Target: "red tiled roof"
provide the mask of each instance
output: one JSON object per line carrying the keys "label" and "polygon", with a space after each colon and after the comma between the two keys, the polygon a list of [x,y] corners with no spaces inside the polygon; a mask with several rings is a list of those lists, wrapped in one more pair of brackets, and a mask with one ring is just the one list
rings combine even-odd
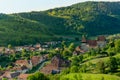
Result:
{"label": "red tiled roof", "polygon": [[32,51],[34,51],[36,49],[33,47],[28,48]]}
{"label": "red tiled roof", "polygon": [[87,42],[90,47],[96,47],[97,45],[97,40],[88,40]]}
{"label": "red tiled roof", "polygon": [[58,56],[54,56],[51,61],[51,63],[42,68],[40,71],[45,74],[51,74],[53,70],[57,70],[61,68],[61,67],[65,67],[67,65],[68,67],[69,63],[68,61],[63,61],[65,60],[61,59],[59,55]]}
{"label": "red tiled roof", "polygon": [[1,76],[8,78],[14,78],[20,75],[20,72],[13,72],[7,71]]}
{"label": "red tiled roof", "polygon": [[36,44],[35,46],[36,48],[40,48],[42,46],[40,44]]}
{"label": "red tiled roof", "polygon": [[79,46],[75,48],[75,51],[81,51],[81,46]]}
{"label": "red tiled roof", "polygon": [[31,59],[31,61],[34,67],[35,66],[39,63],[41,57],[39,56],[33,56]]}
{"label": "red tiled roof", "polygon": [[57,67],[56,67],[51,64],[49,64],[47,65],[40,70],[41,73],[47,74],[51,74],[52,72],[52,70],[57,70]]}
{"label": "red tiled roof", "polygon": [[22,70],[29,69],[25,66],[23,66],[19,67],[21,66],[17,66],[12,69],[16,71],[17,70]]}
{"label": "red tiled roof", "polygon": [[16,65],[25,66],[29,64],[27,60],[17,60],[15,63]]}
{"label": "red tiled roof", "polygon": [[20,74],[18,77],[18,79],[23,80],[27,80],[27,77],[31,75],[32,74]]}

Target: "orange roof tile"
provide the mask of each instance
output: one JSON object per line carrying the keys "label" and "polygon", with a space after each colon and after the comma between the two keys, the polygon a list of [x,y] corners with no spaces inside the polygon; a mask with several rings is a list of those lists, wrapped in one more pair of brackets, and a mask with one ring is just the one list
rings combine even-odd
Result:
{"label": "orange roof tile", "polygon": [[18,60],[14,63],[17,65],[23,66],[24,65],[25,66],[29,64],[30,63],[26,60]]}
{"label": "orange roof tile", "polygon": [[34,67],[35,66],[39,63],[41,57],[39,56],[33,56],[31,59],[31,61]]}
{"label": "orange roof tile", "polygon": [[32,75],[30,74],[20,74],[18,77],[19,79],[26,80],[28,76]]}
{"label": "orange roof tile", "polygon": [[97,40],[88,40],[87,42],[90,47],[96,47],[97,45]]}

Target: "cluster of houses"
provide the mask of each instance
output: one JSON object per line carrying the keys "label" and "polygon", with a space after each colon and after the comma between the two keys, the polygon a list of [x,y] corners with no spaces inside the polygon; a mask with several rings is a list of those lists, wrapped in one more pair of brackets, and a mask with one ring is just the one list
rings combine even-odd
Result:
{"label": "cluster of houses", "polygon": [[0,53],[8,54],[8,55],[12,53],[22,52],[23,49],[27,51],[43,51],[47,48],[41,46],[41,44],[37,44],[35,45],[30,45],[22,46],[18,46],[10,48],[0,47]]}
{"label": "cluster of houses", "polygon": [[83,36],[81,41],[81,45],[77,47],[76,48],[74,52],[72,53],[75,55],[79,55],[80,53],[84,53],[90,50],[91,49],[101,48],[105,47],[107,42],[105,36],[98,36],[96,40],[89,40],[85,38],[87,37]]}
{"label": "cluster of houses", "polygon": [[[17,80],[26,80],[29,75],[32,75],[30,74],[26,74],[26,72],[30,70],[34,67],[47,59],[45,55],[45,57],[43,56],[34,56],[30,59],[32,60],[18,60],[15,62],[15,66],[12,68],[8,70],[4,71],[0,71],[0,80],[2,80],[2,78],[7,78],[9,80],[13,80],[13,78],[17,78]],[[50,63],[46,65],[41,69],[40,70],[41,73],[48,74],[53,74],[60,73],[60,71],[64,68],[69,66],[70,65],[70,61],[62,59],[60,55],[57,55],[52,58]]]}
{"label": "cluster of houses", "polygon": [[[32,45],[19,46],[13,47],[15,48],[10,48],[0,47],[0,53],[8,54],[20,52],[22,52],[23,49],[27,51],[44,51],[50,48],[50,46],[54,46],[61,43],[61,41],[53,41],[51,42],[45,42],[42,44],[36,43],[38,44]],[[1,55],[2,54],[0,54],[0,55]]]}
{"label": "cluster of houses", "polygon": [[25,79],[18,76],[22,76],[21,75],[23,76],[28,74],[24,74],[33,68],[34,67],[41,63],[47,59],[46,55],[44,56],[34,56],[29,60],[18,60],[14,63],[14,67],[13,67],[9,69],[4,71],[0,71],[0,80],[3,78],[8,78],[6,79],[12,80],[14,78],[18,77],[19,80],[26,80],[27,76]]}
{"label": "cluster of houses", "polygon": [[[45,55],[41,56],[32,56],[30,60],[18,60],[14,63],[14,67],[8,70],[4,71],[0,71],[0,80],[2,80],[2,78],[8,78],[9,80],[13,80],[12,79],[17,77],[18,79],[19,80],[26,80],[29,75],[32,75],[30,74],[26,74],[26,72],[27,72],[33,68],[34,67],[41,63],[47,59],[47,56]],[[50,63],[45,65],[45,66],[42,67],[42,69],[40,69],[40,72],[46,74],[53,74],[60,73],[60,71],[66,67],[69,67],[70,63],[70,61],[66,60],[65,60],[59,55],[57,55],[52,58]],[[103,36],[98,36],[96,40],[90,40],[86,39],[83,35],[81,42],[81,45],[77,47],[76,48],[74,52],[72,53],[75,55],[79,55],[80,53],[84,53],[88,51],[92,48],[96,49],[96,48],[100,47],[101,48],[105,46],[107,42],[106,43],[106,38]],[[43,45],[37,44],[33,46],[27,46],[15,47],[14,51],[17,52],[21,52],[24,48],[27,51],[31,51],[44,50],[49,47],[47,46],[52,44],[53,45],[59,44],[56,42],[57,43],[51,42],[51,43],[47,43],[47,45]],[[8,52],[4,52],[7,54],[12,52],[12,49],[6,49],[4,50]],[[3,50],[1,49],[0,49],[1,51]]]}
{"label": "cluster of houses", "polygon": [[71,61],[62,59],[60,55],[58,55],[54,56],[51,60],[51,63],[48,64],[41,69],[40,72],[46,74],[53,74],[60,73],[61,70],[66,67],[69,67],[70,63],[70,62]]}
{"label": "cluster of houses", "polygon": [[[8,69],[0,71],[0,80],[2,80],[2,78],[7,78],[9,80],[14,80],[12,79],[17,77],[18,79],[19,80],[26,80],[26,78],[31,74],[26,74],[27,72],[33,69],[33,67],[35,67],[39,64],[43,62],[48,59],[48,55],[46,53],[45,55],[39,56],[32,56],[30,60],[18,60],[13,63],[13,67],[11,67]],[[44,44],[29,45],[22,46],[18,46],[13,48],[14,47],[10,48],[0,47],[0,53],[4,53],[4,55],[2,54],[0,54],[0,56],[8,55],[14,53],[22,52],[23,50],[30,51],[44,51],[50,48],[50,46],[56,46],[56,45],[61,43],[61,41],[54,41],[50,42],[44,42]]]}

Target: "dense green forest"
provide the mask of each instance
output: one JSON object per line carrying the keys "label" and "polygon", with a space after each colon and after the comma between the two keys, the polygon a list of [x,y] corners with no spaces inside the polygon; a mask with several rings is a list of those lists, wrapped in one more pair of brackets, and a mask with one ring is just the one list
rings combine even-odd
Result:
{"label": "dense green forest", "polygon": [[42,11],[36,12],[37,11],[24,13],[6,14],[0,14],[0,34],[1,38],[0,41],[0,45],[4,45],[8,44],[17,45],[29,44],[43,41],[60,40],[67,36],[69,36],[68,39],[72,37],[73,38],[75,38],[77,35],[78,39],[81,35],[85,34],[89,36],[104,35],[115,34],[120,32],[120,2],[82,2],[84,3],[80,3],[76,4],[66,7],[51,9],[46,11]]}
{"label": "dense green forest", "polygon": [[1,37],[0,41],[0,45],[10,44],[8,43],[15,45],[13,44],[22,45],[31,43],[35,43],[39,41],[40,40],[47,38],[47,39],[51,37],[52,36],[54,35],[49,31],[48,31],[47,27],[43,24],[38,23],[38,22],[26,19],[18,16],[14,16],[10,15],[0,14],[0,37]]}

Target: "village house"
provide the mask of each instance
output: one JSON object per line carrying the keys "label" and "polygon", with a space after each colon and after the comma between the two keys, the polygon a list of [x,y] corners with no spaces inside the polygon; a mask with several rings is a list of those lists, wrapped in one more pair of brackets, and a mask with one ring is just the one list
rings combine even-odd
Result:
{"label": "village house", "polygon": [[[52,71],[57,71],[58,69],[54,66],[51,64],[49,64],[47,65],[40,70],[41,73],[48,74],[52,74]],[[59,70],[58,74],[60,72]]]}
{"label": "village house", "polygon": [[4,48],[5,49],[1,52],[7,55],[15,53],[15,50],[14,49]]}
{"label": "village house", "polygon": [[84,53],[85,53],[85,51],[81,49],[81,46],[77,46],[74,51],[73,54],[74,55],[78,55]]}
{"label": "village house", "polygon": [[107,42],[105,36],[99,36],[97,39],[97,46],[101,48],[105,46]]}
{"label": "village house", "polygon": [[29,70],[26,66],[15,66],[15,68],[14,66],[12,70],[16,72],[25,73]]}
{"label": "village house", "polygon": [[50,64],[48,64],[40,70],[41,73],[48,74],[53,74],[60,73],[61,69],[65,68],[65,67],[69,66],[70,62],[68,61],[63,60],[60,56],[56,55],[58,56],[54,56],[52,59]]}
{"label": "village house", "polygon": [[23,48],[24,49],[27,51],[36,51],[34,50],[39,49],[40,45],[36,44],[37,45],[31,45],[19,46],[15,47],[16,52],[22,52]]}
{"label": "village house", "polygon": [[75,52],[74,50],[73,55],[78,55],[86,52],[90,50],[91,49],[95,49],[99,47],[100,48],[105,47],[105,46],[107,42],[106,43],[106,38],[103,36],[98,36],[96,40],[88,40],[84,37],[86,36],[83,36],[81,41],[81,45],[76,47]]}
{"label": "village house", "polygon": [[40,51],[45,51],[46,49],[41,47],[37,50]]}
{"label": "village house", "polygon": [[32,74],[21,74],[18,76],[18,80],[27,80],[27,77],[31,75]]}
{"label": "village house", "polygon": [[23,46],[17,46],[16,48],[15,46],[15,51],[18,52],[20,52],[24,49]]}
{"label": "village house", "polygon": [[37,50],[33,47],[30,47],[29,49],[30,51],[34,51]]}
{"label": "village house", "polygon": [[4,53],[8,55],[12,53],[15,53],[22,52],[23,49],[25,49],[25,51],[45,51],[49,46],[46,44],[41,45],[41,44],[38,43],[34,45],[30,44],[32,45],[19,46],[17,46],[11,49],[3,47],[0,47],[0,53]]}
{"label": "village house", "polygon": [[4,47],[0,47],[0,53],[3,53],[4,51]]}
{"label": "village house", "polygon": [[43,56],[33,56],[31,59],[32,65],[35,66],[44,61],[45,60]]}
{"label": "village house", "polygon": [[41,46],[41,44],[37,43],[37,44],[33,46],[37,49],[39,49]]}
{"label": "village house", "polygon": [[61,69],[63,67],[67,67],[69,65],[69,61],[64,60],[59,56],[61,55],[56,55],[58,56],[54,56],[51,61],[52,65],[58,68],[59,69]]}
{"label": "village house", "polygon": [[[44,46],[38,43],[37,44],[32,47],[34,47],[36,51],[45,51],[45,48],[42,47]],[[47,45],[46,44],[46,46],[47,46]]]}
{"label": "village house", "polygon": [[98,36],[97,40],[88,40],[84,37],[82,37],[81,44],[81,48],[82,50],[87,51],[92,48],[96,48],[100,47],[101,48],[105,46],[106,44],[106,38],[103,36]]}
{"label": "village house", "polygon": [[20,67],[25,66],[29,69],[32,69],[33,66],[32,65],[31,60],[17,60],[15,63],[16,66],[22,66]]}
{"label": "village house", "polygon": [[20,72],[13,72],[7,71],[1,76],[1,80],[3,78],[7,78],[9,80],[13,80],[13,78],[15,78],[20,75]]}

